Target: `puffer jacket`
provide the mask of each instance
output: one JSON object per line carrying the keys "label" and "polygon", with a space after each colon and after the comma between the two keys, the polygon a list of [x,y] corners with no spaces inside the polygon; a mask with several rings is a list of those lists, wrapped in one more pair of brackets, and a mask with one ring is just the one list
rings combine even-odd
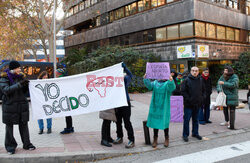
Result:
{"label": "puffer jacket", "polygon": [[2,72],[4,73],[1,73],[0,83],[0,87],[3,95],[2,96],[2,122],[6,124],[16,124],[25,123],[29,121],[29,105],[27,99],[25,95],[28,91],[28,87],[23,87],[20,83],[20,81],[24,79],[24,75],[19,78],[13,79],[14,80],[12,84],[11,83],[6,72]]}
{"label": "puffer jacket", "polygon": [[115,109],[111,109],[107,110],[101,111],[99,113],[99,118],[101,119],[110,120],[116,122],[117,120],[115,113]]}
{"label": "puffer jacket", "polygon": [[[229,106],[238,106],[239,102],[238,101],[238,91],[239,79],[237,75],[235,74],[234,74],[227,80],[226,81],[223,75],[222,75],[218,81],[219,83],[219,81],[223,81],[225,83],[222,86],[222,88],[224,92],[226,95],[226,104]],[[218,83],[217,86],[217,91],[219,92],[223,91],[221,89],[221,87]]]}

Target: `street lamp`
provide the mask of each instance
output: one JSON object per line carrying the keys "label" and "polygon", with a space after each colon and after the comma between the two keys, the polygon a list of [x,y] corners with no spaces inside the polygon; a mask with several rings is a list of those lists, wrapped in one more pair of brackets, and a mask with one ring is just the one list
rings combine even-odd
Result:
{"label": "street lamp", "polygon": [[54,43],[53,47],[54,45],[53,52],[53,57],[54,63],[53,61],[54,69],[54,78],[56,78],[56,62],[57,64],[56,57],[56,0],[54,0],[54,10],[53,17],[53,21],[54,25],[53,23],[54,29],[54,40],[53,45]]}

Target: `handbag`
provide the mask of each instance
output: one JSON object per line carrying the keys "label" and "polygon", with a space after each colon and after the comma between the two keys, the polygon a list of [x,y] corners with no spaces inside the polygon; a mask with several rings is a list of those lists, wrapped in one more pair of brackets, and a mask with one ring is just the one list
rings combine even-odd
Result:
{"label": "handbag", "polygon": [[224,92],[223,91],[222,85],[221,88],[222,91],[220,92],[219,93],[216,99],[215,106],[221,106],[226,107],[227,106],[226,103],[226,96]]}

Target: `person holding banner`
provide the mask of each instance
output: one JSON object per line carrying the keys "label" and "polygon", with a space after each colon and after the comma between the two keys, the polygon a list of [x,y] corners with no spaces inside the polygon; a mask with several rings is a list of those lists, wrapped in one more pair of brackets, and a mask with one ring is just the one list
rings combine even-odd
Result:
{"label": "person holding banner", "polygon": [[[66,128],[64,128],[64,130],[59,133],[63,134],[67,134],[75,132],[74,131],[74,127],[72,125],[72,118],[71,116],[67,116],[65,117],[66,123]],[[56,75],[57,79],[58,77],[62,77],[66,76],[66,70],[62,68],[60,68],[56,70]]]}
{"label": "person holding banner", "polygon": [[[38,121],[39,129],[40,129],[38,134],[43,134],[44,126],[43,119],[39,119]],[[48,118],[47,121],[47,134],[49,134],[53,131],[51,131],[52,122],[52,118]],[[47,71],[44,71],[40,73],[38,77],[38,79],[48,79],[48,75]]]}
{"label": "person holding banner", "polygon": [[5,148],[9,154],[14,154],[16,149],[17,145],[16,141],[13,135],[13,125],[18,124],[19,126],[19,130],[22,142],[23,142],[23,149],[28,150],[33,150],[37,148],[30,142],[28,125],[29,117],[29,104],[25,95],[28,91],[29,80],[25,79],[25,74],[21,72],[21,67],[18,61],[11,61],[9,64],[9,68],[4,71],[1,75],[0,83],[0,87],[3,94],[2,97],[2,122],[6,124],[5,143]]}
{"label": "person holding banner", "polygon": [[198,117],[200,108],[201,108],[203,99],[205,99],[205,94],[202,92],[205,92],[205,88],[204,85],[201,80],[199,74],[199,68],[197,67],[192,67],[191,70],[191,74],[188,75],[181,85],[181,92],[183,96],[184,100],[184,114],[183,133],[183,140],[188,143],[189,129],[189,123],[192,116],[192,128],[193,126],[192,133],[192,137],[194,137],[198,139],[198,140],[202,140],[202,138],[199,134],[198,129],[199,125],[199,121]]}
{"label": "person holding banner", "polygon": [[129,141],[127,145],[124,147],[128,148],[132,148],[135,146],[134,141],[135,141],[133,128],[130,120],[131,114],[131,105],[129,96],[128,91],[128,87],[132,79],[132,74],[123,62],[122,65],[122,66],[126,74],[124,78],[125,87],[126,95],[128,106],[124,106],[119,108],[114,109],[116,110],[116,116],[117,120],[116,124],[117,130],[117,138],[114,142],[114,144],[119,144],[123,142],[123,134],[122,123],[122,119],[123,119],[127,133]]}
{"label": "person holding banner", "polygon": [[[237,105],[238,107],[238,91],[239,79],[238,77],[234,72],[233,68],[230,66],[225,66],[223,75],[220,78],[217,85],[217,91],[219,92],[224,91],[224,92],[226,95],[226,103],[227,107],[223,107],[223,111],[225,119],[225,122],[224,122],[219,125],[223,125],[226,126],[230,129],[234,129],[235,117],[235,109]],[[228,110],[230,110],[230,115],[229,117]],[[230,123],[227,122],[231,121],[230,122]]]}
{"label": "person holding banner", "polygon": [[152,147],[154,148],[157,146],[158,142],[157,143],[158,137],[158,133],[159,129],[164,130],[165,135],[165,139],[164,146],[167,147],[169,146],[169,133],[170,113],[170,97],[172,93],[175,89],[176,88],[175,83],[172,76],[170,74],[169,80],[156,80],[151,82],[150,79],[146,79],[147,75],[145,73],[144,78],[144,83],[148,90],[153,91],[147,121],[147,126],[154,129],[154,134]]}

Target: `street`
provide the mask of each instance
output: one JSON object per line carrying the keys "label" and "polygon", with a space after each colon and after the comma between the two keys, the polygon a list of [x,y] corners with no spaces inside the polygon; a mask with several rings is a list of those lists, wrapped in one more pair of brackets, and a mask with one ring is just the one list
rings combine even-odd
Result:
{"label": "street", "polygon": [[[215,158],[219,160],[225,158],[225,159],[218,162],[222,163],[226,163],[230,162],[231,163],[235,162],[242,163],[249,163],[250,155],[250,129],[246,132],[241,134],[232,135],[219,138],[212,139],[207,141],[201,141],[195,140],[195,142],[189,143],[184,143],[181,145],[167,148],[159,150],[156,150],[152,152],[148,152],[121,157],[118,157],[97,162],[104,163],[118,163],[116,162],[125,163],[133,162],[136,163],[148,163],[152,162],[161,163],[171,163],[169,162],[176,163],[197,163],[201,162],[206,163],[212,162]],[[225,147],[218,150],[214,149],[220,147],[228,145],[241,143],[243,144],[243,148],[246,142],[248,143],[247,149],[243,152],[247,153],[240,156],[238,155],[242,149],[233,146],[229,149],[231,150],[225,152]],[[192,156],[195,152],[200,152],[197,154]],[[202,150],[208,153],[204,153],[202,154]],[[205,150],[212,150],[209,152]],[[189,155],[186,157],[184,156]]]}

